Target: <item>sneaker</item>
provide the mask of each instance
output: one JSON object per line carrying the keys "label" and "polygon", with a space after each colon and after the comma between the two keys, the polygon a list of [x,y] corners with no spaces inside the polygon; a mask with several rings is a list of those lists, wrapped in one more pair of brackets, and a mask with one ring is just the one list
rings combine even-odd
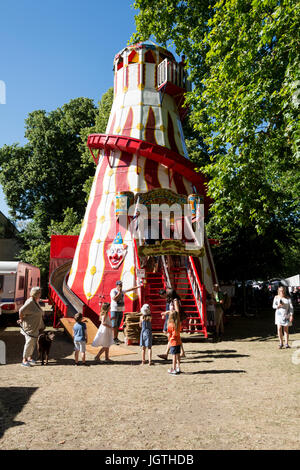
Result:
{"label": "sneaker", "polygon": [[121,344],[121,341],[117,338],[114,339],[114,344],[118,345]]}
{"label": "sneaker", "polygon": [[36,361],[32,359],[27,361],[31,364],[29,365],[36,365]]}
{"label": "sneaker", "polygon": [[177,374],[180,374],[181,373],[180,368],[177,367],[176,370]]}
{"label": "sneaker", "polygon": [[279,344],[278,348],[281,349],[283,348],[283,345],[281,344]]}
{"label": "sneaker", "polygon": [[290,347],[287,343],[285,346],[286,349],[289,349]]}
{"label": "sneaker", "polygon": [[172,369],[168,369],[168,373],[172,375],[177,375],[178,373],[176,370]]}
{"label": "sneaker", "polygon": [[26,367],[31,367],[30,363],[28,362],[25,363],[23,362],[22,361],[21,366]]}

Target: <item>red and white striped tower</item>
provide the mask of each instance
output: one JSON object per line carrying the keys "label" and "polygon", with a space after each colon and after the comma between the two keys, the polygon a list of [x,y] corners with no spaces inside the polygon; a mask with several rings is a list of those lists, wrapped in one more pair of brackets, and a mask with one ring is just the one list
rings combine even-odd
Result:
{"label": "red and white striped tower", "polygon": [[[99,314],[99,299],[110,301],[109,295],[117,280],[122,279],[124,290],[136,285],[136,271],[139,266],[137,245],[128,227],[119,224],[116,214],[116,196],[120,193],[144,194],[159,188],[170,190],[174,194],[186,196],[197,193],[205,196],[205,178],[196,172],[186,153],[181,121],[185,111],[183,105],[187,82],[183,66],[177,63],[170,52],[155,45],[142,43],[126,47],[114,57],[114,99],[109,120],[105,134],[94,134],[89,136],[88,144],[97,164],[96,172],[68,282],[69,288],[95,312]],[[208,291],[212,291],[212,286],[216,279],[209,246],[205,237],[205,252],[200,261],[197,275]],[[134,291],[127,293],[125,303],[126,311],[135,311],[139,307],[139,292]]]}

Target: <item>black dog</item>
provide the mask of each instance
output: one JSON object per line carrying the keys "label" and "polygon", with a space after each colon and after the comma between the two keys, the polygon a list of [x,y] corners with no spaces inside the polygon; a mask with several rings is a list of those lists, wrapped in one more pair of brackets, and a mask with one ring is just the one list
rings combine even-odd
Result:
{"label": "black dog", "polygon": [[51,346],[53,340],[55,336],[55,332],[47,331],[49,332],[44,332],[38,336],[37,345],[37,350],[39,355],[39,359],[41,359],[42,366],[43,364],[44,366],[44,358],[46,361],[45,365],[49,364],[48,363],[49,353]]}

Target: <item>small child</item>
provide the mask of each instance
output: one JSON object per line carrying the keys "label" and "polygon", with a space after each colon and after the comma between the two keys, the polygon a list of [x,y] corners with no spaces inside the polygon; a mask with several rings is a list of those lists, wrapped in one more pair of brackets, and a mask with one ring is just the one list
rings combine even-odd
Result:
{"label": "small child", "polygon": [[140,341],[140,345],[142,348],[142,365],[146,363],[145,358],[146,348],[148,348],[148,357],[149,365],[153,365],[152,358],[152,327],[151,320],[152,320],[150,308],[149,304],[144,304],[141,309],[141,315],[139,324],[141,328]]}
{"label": "small child", "polygon": [[[170,301],[169,306],[169,310],[165,312],[162,312],[161,315],[163,318],[167,318],[167,325],[166,330],[168,333],[168,328],[169,316],[172,311],[177,318],[178,316],[178,320],[180,323],[180,315],[178,311],[178,305],[176,310],[174,301]],[[166,352],[163,354],[158,355],[159,358],[166,360],[168,360],[168,356],[170,351],[170,345],[168,341]],[[185,357],[185,353],[184,348],[182,343],[181,341],[180,347],[181,353],[181,357]]]}
{"label": "small child", "polygon": [[74,318],[76,322],[73,328],[74,343],[75,355],[75,365],[78,366],[79,352],[80,351],[82,355],[82,364],[86,366],[85,357],[87,338],[87,331],[85,323],[82,322],[82,314],[80,313],[76,313],[74,317]]}
{"label": "small child", "polygon": [[95,361],[96,360],[100,362],[100,357],[102,353],[105,353],[105,362],[114,362],[109,359],[109,349],[112,344],[114,344],[113,335],[113,329],[110,317],[109,318],[110,303],[104,303],[101,307],[100,316],[101,324],[93,341],[91,345],[95,347],[102,346],[102,347],[99,351],[95,357]]}
{"label": "small child", "polygon": [[168,346],[170,347],[170,352],[173,356],[172,363],[172,369],[169,369],[167,372],[173,375],[176,375],[180,373],[180,351],[181,347],[180,328],[180,321],[178,313],[173,309],[169,314],[168,328],[169,338]]}

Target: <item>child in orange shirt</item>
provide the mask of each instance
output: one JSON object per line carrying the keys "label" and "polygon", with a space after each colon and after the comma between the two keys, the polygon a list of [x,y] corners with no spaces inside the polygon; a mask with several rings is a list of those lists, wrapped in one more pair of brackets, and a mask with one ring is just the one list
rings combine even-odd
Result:
{"label": "child in orange shirt", "polygon": [[180,330],[180,321],[178,313],[174,310],[169,313],[168,327],[169,341],[168,345],[170,348],[170,352],[173,356],[172,363],[172,369],[169,369],[167,372],[173,375],[176,375],[180,373],[180,349],[181,345]]}

